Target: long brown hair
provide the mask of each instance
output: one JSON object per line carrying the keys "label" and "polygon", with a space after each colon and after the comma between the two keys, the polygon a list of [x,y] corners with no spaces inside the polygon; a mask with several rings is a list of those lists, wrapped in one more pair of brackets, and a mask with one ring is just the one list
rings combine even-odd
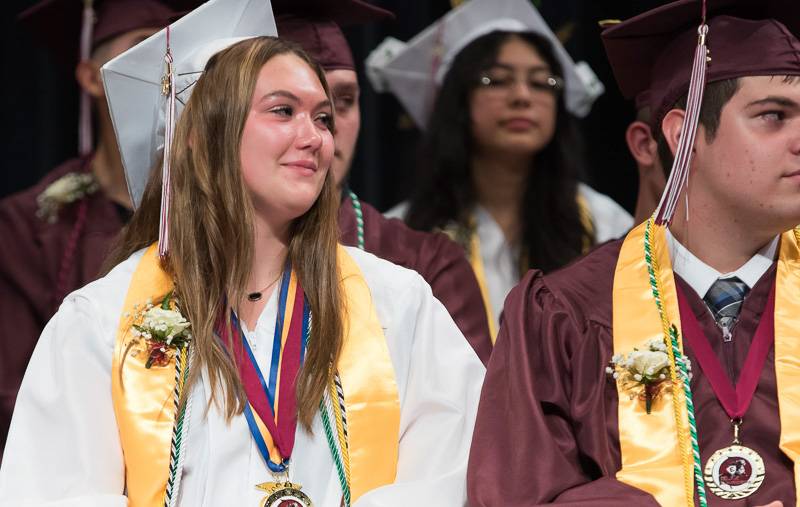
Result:
{"label": "long brown hair", "polygon": [[[214,333],[214,323],[223,311],[230,314],[226,302],[241,301],[251,268],[254,240],[253,205],[241,174],[239,149],[243,130],[260,70],[273,56],[292,53],[310,66],[318,77],[329,99],[331,95],[322,69],[295,44],[272,37],[259,37],[240,42],[218,53],[209,60],[178,122],[173,146],[171,176],[172,196],[169,227],[170,251],[162,266],[174,279],[182,311],[192,324],[194,363],[188,382],[190,387],[197,381],[203,368],[207,369],[212,389],[210,402],[224,401],[223,407],[228,418],[243,411],[245,395],[235,365]],[[343,332],[340,281],[337,260],[338,226],[336,220],[338,203],[333,174],[329,169],[319,198],[305,214],[294,221],[288,254],[308,299],[313,317],[312,332],[303,367],[297,378],[298,420],[309,430],[341,350]],[[161,195],[161,170],[154,170],[149,178],[142,202],[123,232],[106,265],[111,267],[158,240],[158,225]]]}

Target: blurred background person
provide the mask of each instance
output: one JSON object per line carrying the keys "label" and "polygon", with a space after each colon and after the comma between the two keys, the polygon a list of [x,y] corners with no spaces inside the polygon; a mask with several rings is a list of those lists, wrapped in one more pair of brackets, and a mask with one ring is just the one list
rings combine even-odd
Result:
{"label": "blurred background person", "polygon": [[390,216],[403,216],[412,229],[448,231],[465,249],[483,290],[493,337],[505,297],[524,272],[533,267],[549,272],[570,263],[596,244],[624,235],[634,223],[631,216],[611,199],[580,182],[584,172],[583,149],[574,121],[574,115],[585,115],[602,88],[585,66],[576,66],[528,0],[470,0],[412,40],[378,70],[425,131],[417,177],[409,202],[389,211]]}
{"label": "blurred background person", "polygon": [[648,103],[649,93],[645,92],[636,97],[637,112],[635,120],[630,123],[625,132],[625,139],[629,150],[636,163],[639,181],[634,220],[636,224],[642,223],[650,217],[655,210],[666,185],[666,174],[660,161],[657,144],[650,127],[651,111]]}
{"label": "blurred background person", "polygon": [[167,25],[191,1],[123,0],[98,0],[92,3],[69,0],[44,0],[20,15],[20,23],[50,50],[58,63],[72,68],[82,94],[82,110],[80,120],[80,155],[59,165],[34,186],[0,200],[0,235],[8,240],[0,243],[0,455],[3,448],[17,392],[32,351],[45,324],[55,312],[64,295],[96,278],[111,242],[131,215],[131,202],[100,75],[102,65]]}

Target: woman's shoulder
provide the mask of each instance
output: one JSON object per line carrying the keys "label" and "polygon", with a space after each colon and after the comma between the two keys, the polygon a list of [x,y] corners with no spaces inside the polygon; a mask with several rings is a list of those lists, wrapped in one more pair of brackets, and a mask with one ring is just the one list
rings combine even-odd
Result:
{"label": "woman's shoulder", "polygon": [[67,295],[43,331],[37,347],[67,347],[73,350],[79,350],[88,355],[97,354],[101,357],[112,357],[108,354],[114,347],[123,307],[131,279],[144,251],[135,253],[118,265],[106,275],[78,289]]}
{"label": "woman's shoulder", "polygon": [[366,281],[373,293],[377,290],[388,293],[404,293],[410,291],[416,291],[430,288],[421,276],[415,271],[401,266],[379,257],[369,252],[354,247],[344,246],[345,250],[359,267]]}
{"label": "woman's shoulder", "polygon": [[88,315],[95,319],[95,324],[99,326],[105,331],[117,327],[122,308],[131,280],[145,250],[141,250],[134,253],[128,258],[117,265],[102,277],[74,291],[66,296],[59,309],[59,313],[72,312],[80,312]]}
{"label": "woman's shoulder", "polygon": [[601,243],[612,239],[616,239],[625,235],[634,225],[633,217],[621,206],[610,197],[597,191],[588,185],[583,183],[579,183],[578,190],[579,195],[585,199],[590,211],[595,228],[595,239],[596,243]]}
{"label": "woman's shoulder", "polygon": [[114,267],[106,274],[100,278],[76,290],[67,297],[82,297],[94,300],[102,300],[114,297],[118,295],[123,298],[126,293],[132,277],[145,251],[146,250],[142,249],[134,253],[125,260],[121,262]]}

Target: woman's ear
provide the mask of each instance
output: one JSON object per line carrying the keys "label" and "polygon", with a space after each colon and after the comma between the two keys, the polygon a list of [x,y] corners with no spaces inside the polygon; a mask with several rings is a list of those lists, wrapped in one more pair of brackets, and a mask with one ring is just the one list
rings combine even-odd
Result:
{"label": "woman's ear", "polygon": [[672,109],[667,114],[662,121],[661,126],[665,139],[673,155],[676,153],[681,134],[686,112],[680,109]]}

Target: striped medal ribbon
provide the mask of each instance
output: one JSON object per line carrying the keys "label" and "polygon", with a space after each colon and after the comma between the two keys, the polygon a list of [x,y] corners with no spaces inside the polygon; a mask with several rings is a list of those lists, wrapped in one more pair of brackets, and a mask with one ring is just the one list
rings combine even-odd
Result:
{"label": "striped medal ribbon", "polygon": [[244,412],[250,432],[265,463],[272,473],[285,475],[285,481],[263,483],[255,486],[268,494],[261,502],[261,507],[312,507],[312,503],[308,496],[301,491],[302,486],[288,481],[288,469],[295,440],[297,418],[296,379],[304,358],[309,334],[310,308],[296,274],[288,261],[281,281],[273,346],[268,377],[263,376],[250,346],[243,333],[238,317],[231,310],[229,326],[222,317],[216,322],[217,334],[232,355],[237,366],[247,399]]}

